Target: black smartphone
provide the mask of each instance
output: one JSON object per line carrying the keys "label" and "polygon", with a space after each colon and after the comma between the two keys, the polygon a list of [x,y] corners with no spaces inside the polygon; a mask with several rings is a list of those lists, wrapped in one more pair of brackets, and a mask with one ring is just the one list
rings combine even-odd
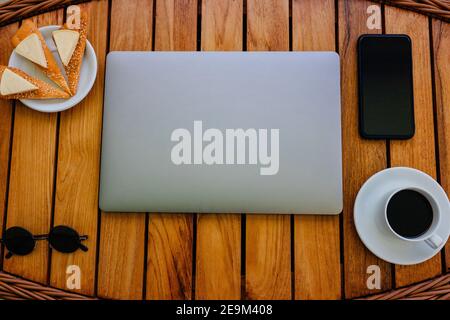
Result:
{"label": "black smartphone", "polygon": [[372,139],[407,139],[412,137],[415,131],[414,118],[413,87],[411,41],[407,35],[361,35],[358,41],[358,63],[359,85],[359,125],[361,137]]}

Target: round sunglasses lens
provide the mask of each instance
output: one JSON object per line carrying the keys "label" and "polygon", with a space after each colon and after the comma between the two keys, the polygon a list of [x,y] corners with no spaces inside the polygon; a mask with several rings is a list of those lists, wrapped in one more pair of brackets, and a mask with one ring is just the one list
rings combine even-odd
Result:
{"label": "round sunglasses lens", "polygon": [[80,248],[80,238],[78,233],[74,230],[68,227],[64,226],[57,226],[52,229],[49,235],[48,240],[52,248],[60,252],[67,253],[71,253],[75,251]]}
{"label": "round sunglasses lens", "polygon": [[5,245],[8,251],[16,255],[26,255],[32,252],[35,246],[35,241],[33,238],[32,234],[28,231],[20,227],[13,227],[6,230],[3,239]]}

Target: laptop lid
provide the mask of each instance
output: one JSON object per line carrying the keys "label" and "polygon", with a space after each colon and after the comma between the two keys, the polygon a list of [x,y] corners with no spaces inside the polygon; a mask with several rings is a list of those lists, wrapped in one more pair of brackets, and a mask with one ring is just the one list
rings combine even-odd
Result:
{"label": "laptop lid", "polygon": [[342,210],[342,172],[339,56],[333,52],[112,52],[107,56],[99,207],[105,211],[136,212],[266,213],[337,214]]}

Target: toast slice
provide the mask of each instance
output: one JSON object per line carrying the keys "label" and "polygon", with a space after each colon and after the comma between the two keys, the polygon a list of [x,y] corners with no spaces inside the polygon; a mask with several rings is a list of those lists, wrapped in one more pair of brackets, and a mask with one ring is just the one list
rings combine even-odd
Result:
{"label": "toast slice", "polygon": [[41,80],[32,77],[19,69],[0,65],[0,99],[66,99],[70,97],[68,93],[56,88]]}
{"label": "toast slice", "polygon": [[20,28],[12,38],[12,43],[14,46],[17,53],[31,61],[43,71],[45,75],[55,83],[63,90],[70,94],[71,93],[66,81],[53,56],[53,55],[47,46],[41,33],[34,23],[30,20],[25,20]]}
{"label": "toast slice", "polygon": [[69,88],[72,94],[75,95],[77,91],[81,68],[86,45],[86,41],[88,28],[88,18],[86,13],[82,12],[80,16],[80,29],[69,29],[65,23],[60,29],[53,32],[53,36],[59,55],[64,66],[68,82]]}

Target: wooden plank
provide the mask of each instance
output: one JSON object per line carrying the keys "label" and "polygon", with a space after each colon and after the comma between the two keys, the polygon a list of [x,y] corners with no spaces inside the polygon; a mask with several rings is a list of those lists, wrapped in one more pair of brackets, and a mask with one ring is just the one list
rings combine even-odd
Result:
{"label": "wooden plank", "polygon": [[192,256],[193,224],[192,214],[151,214],[149,221],[148,255],[147,276],[147,299],[166,300],[191,299],[192,293]]}
{"label": "wooden plank", "polygon": [[98,296],[103,298],[120,299],[130,299],[134,300],[142,299],[143,291],[144,257],[145,243],[145,217],[143,214],[131,213],[112,213],[102,212],[101,217],[100,250],[99,258],[98,285]]}
{"label": "wooden plank", "polygon": [[372,175],[386,168],[386,143],[382,141],[363,140],[360,136],[358,130],[358,104],[357,81],[357,39],[361,34],[376,33],[378,30],[368,30],[366,23],[367,15],[366,11],[368,6],[374,4],[368,1],[338,0],[339,51],[341,59],[341,89],[343,156],[343,182],[344,198],[343,221],[344,259],[344,275],[345,297],[350,298],[375,293],[379,290],[367,288],[366,282],[368,277],[367,268],[371,265],[376,265],[380,267],[381,275],[381,290],[388,290],[391,285],[391,268],[389,264],[379,259],[369,252],[361,242],[354,227],[353,212],[354,200],[362,184]]}
{"label": "wooden plank", "polygon": [[196,299],[200,300],[207,299],[241,299],[241,219],[240,215],[232,214],[203,214],[198,216],[197,239],[197,253],[196,262],[197,266],[196,273]]}
{"label": "wooden plank", "polygon": [[[339,216],[295,216],[294,220],[295,294],[295,299],[341,299],[340,236],[339,227]],[[329,0],[319,1],[315,0],[293,0],[292,8],[293,50],[320,51],[336,51],[335,32],[335,0]]]}
{"label": "wooden plank", "polygon": [[335,32],[335,2],[331,0],[316,1],[312,0],[293,0],[292,7],[292,36],[293,50],[306,51],[336,51]]}
{"label": "wooden plank", "polygon": [[[150,214],[149,221],[149,226],[147,272],[147,299],[192,299],[193,231],[193,214]],[[197,47],[197,0],[169,0],[156,2],[155,45],[155,50],[168,51],[174,50],[181,51],[185,50],[195,51]]]}
{"label": "wooden plank", "polygon": [[242,51],[243,22],[243,0],[227,0],[223,1],[207,0],[202,0],[202,9],[201,48],[205,51]]}
{"label": "wooden plank", "polygon": [[[13,118],[14,102],[5,100],[0,100],[0,232],[3,231],[6,207],[8,185],[9,165],[11,141],[11,134]],[[9,58],[13,48],[11,41],[12,36],[14,35],[18,28],[18,23],[13,24],[0,28],[0,41],[3,45],[0,54],[0,65],[8,65]],[[3,261],[3,252],[0,252],[0,262]],[[2,245],[0,250],[4,249]],[[0,263],[0,269],[2,263]]]}
{"label": "wooden plank", "polygon": [[164,1],[156,1],[155,49],[159,51],[195,51],[197,47],[197,9],[198,0],[168,0]]}
{"label": "wooden plank", "polygon": [[[7,227],[20,226],[35,234],[47,234],[50,227],[53,203],[55,155],[56,147],[57,114],[42,113],[30,109],[17,101],[15,114],[9,192],[7,222]],[[40,241],[30,255],[20,257],[16,256],[4,260],[4,270],[31,280],[43,283],[47,282],[49,247],[47,243]],[[63,20],[63,11],[59,10],[34,17],[34,19],[38,26],[61,24]]]}
{"label": "wooden plank", "polygon": [[[240,299],[241,293],[241,216],[234,214],[202,214],[198,216],[197,225],[196,288],[196,299]],[[226,51],[231,50],[238,51],[242,50],[243,12],[243,2],[239,0],[227,0],[223,1],[209,0],[202,0],[202,50],[209,51]]]}
{"label": "wooden plank", "polygon": [[[245,298],[252,299],[291,299],[291,270],[290,215],[246,215],[246,279]],[[247,47],[250,52],[259,50],[270,51],[279,50],[284,51],[289,50],[289,0],[247,0]]]}
{"label": "wooden plank", "polygon": [[[391,141],[391,165],[413,167],[423,171],[436,179],[436,167],[433,110],[430,51],[428,18],[423,15],[387,6],[385,10],[385,17],[386,33],[406,34],[410,36],[412,43],[414,95],[414,107],[416,131],[413,138],[405,141]],[[441,273],[441,258],[439,254],[422,264],[411,266],[395,266],[395,281],[397,286],[403,286],[433,277]]]}
{"label": "wooden plank", "polygon": [[[450,193],[450,111],[447,109],[450,104],[450,93],[448,89],[450,85],[450,24],[434,19],[432,21],[432,27],[434,62],[434,75],[436,99],[437,120],[440,164],[440,172],[441,184],[449,196]],[[446,246],[445,256],[446,258],[446,270],[450,270],[450,241]]]}
{"label": "wooden plank", "polygon": [[60,119],[58,156],[54,221],[54,225],[69,225],[83,235],[88,235],[89,239],[84,243],[90,248],[88,252],[78,251],[69,255],[60,253],[53,250],[51,262],[51,285],[59,288],[66,289],[67,276],[66,271],[68,266],[75,265],[81,268],[81,285],[80,292],[89,295],[94,295],[95,280],[98,207],[98,188],[101,136],[104,78],[108,20],[108,0],[102,0],[79,6],[82,10],[89,13],[89,27],[88,38],[96,53],[98,62],[98,70],[97,79],[89,95],[77,106],[62,113]]}
{"label": "wooden plank", "polygon": [[[113,298],[141,299],[143,295],[145,255],[145,215],[141,213],[111,213],[101,212],[101,226],[98,283],[98,295],[102,297]],[[152,40],[153,0],[114,0],[111,7],[110,28],[110,50],[151,50]]]}

